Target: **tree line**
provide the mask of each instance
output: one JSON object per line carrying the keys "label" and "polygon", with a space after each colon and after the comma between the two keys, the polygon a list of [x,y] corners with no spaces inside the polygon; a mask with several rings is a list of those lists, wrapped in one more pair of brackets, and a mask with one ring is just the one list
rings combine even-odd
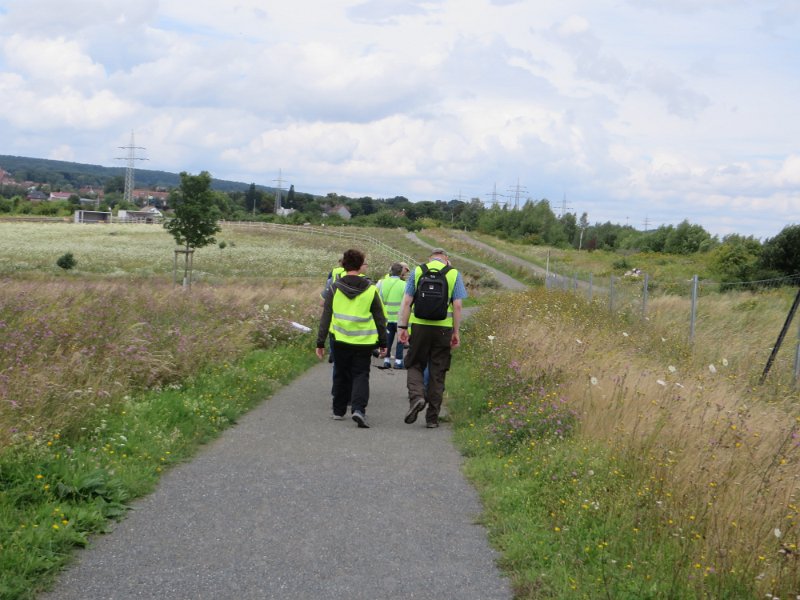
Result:
{"label": "tree line", "polygon": [[[701,226],[685,220],[676,225],[665,225],[647,231],[609,222],[591,224],[587,213],[556,215],[547,199],[536,200],[528,199],[518,210],[499,205],[486,206],[480,199],[412,202],[403,196],[376,199],[368,196],[354,198],[332,193],[320,196],[295,191],[293,185],[286,191],[239,183],[237,189],[220,189],[208,175],[208,206],[217,219],[273,221],[299,224],[303,223],[401,228],[412,231],[433,227],[449,227],[485,233],[517,243],[575,249],[580,251],[645,252],[681,255],[708,253],[711,267],[723,283],[750,281],[800,274],[800,225],[788,225],[773,237],[762,241],[750,236],[731,234],[720,239],[712,235]],[[4,184],[0,189],[0,213],[51,215],[69,215],[81,206],[76,193],[66,201],[33,203],[25,200],[25,190]],[[124,176],[116,173],[101,179],[104,192],[100,210],[136,209],[137,205],[126,205],[123,199]],[[280,192],[280,208],[292,210],[285,216],[275,215],[276,196]],[[180,190],[177,185],[171,187],[169,206],[174,206]],[[344,206],[351,216],[348,220],[333,210]],[[181,175],[174,176],[179,184]]]}

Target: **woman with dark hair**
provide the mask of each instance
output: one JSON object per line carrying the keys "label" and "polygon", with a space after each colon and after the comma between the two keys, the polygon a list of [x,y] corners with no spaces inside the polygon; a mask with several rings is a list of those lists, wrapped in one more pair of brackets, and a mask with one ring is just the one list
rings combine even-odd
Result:
{"label": "woman with dark hair", "polygon": [[361,277],[367,266],[364,253],[356,249],[347,249],[342,258],[342,266],[345,270],[345,274],[332,283],[330,293],[326,295],[316,343],[316,355],[323,360],[326,339],[330,333],[334,339],[335,367],[333,377],[333,419],[342,420],[350,402],[352,418],[360,428],[368,428],[366,409],[369,398],[369,376],[373,349],[377,347],[381,357],[386,355],[386,333],[387,321],[384,307],[376,287],[365,277]]}

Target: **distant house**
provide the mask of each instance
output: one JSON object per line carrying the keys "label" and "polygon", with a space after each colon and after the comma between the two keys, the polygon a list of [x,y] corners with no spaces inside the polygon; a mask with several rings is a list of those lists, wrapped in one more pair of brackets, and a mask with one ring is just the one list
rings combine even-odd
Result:
{"label": "distant house", "polygon": [[71,192],[51,192],[49,196],[49,200],[53,201],[68,200],[75,193]]}
{"label": "distant house", "polygon": [[277,209],[275,215],[285,217],[290,215],[295,212],[295,209],[281,207]]}
{"label": "distant house", "polygon": [[169,192],[165,191],[158,191],[139,189],[134,189],[132,193],[132,198],[139,201],[144,205],[152,205],[158,207],[167,207],[168,204]]}
{"label": "distant house", "polygon": [[352,215],[345,205],[337,205],[330,208],[325,212],[325,216],[337,215],[338,216],[345,220],[350,220]]}
{"label": "distant house", "polygon": [[35,202],[39,202],[47,200],[49,196],[45,193],[38,190],[30,190],[26,196],[29,201]]}

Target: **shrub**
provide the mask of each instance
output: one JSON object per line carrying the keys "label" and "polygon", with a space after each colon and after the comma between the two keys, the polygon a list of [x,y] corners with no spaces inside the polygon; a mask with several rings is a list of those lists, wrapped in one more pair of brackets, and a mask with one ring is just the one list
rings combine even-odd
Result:
{"label": "shrub", "polygon": [[71,252],[68,252],[58,258],[56,262],[57,266],[65,270],[69,270],[73,268],[78,264],[76,260]]}

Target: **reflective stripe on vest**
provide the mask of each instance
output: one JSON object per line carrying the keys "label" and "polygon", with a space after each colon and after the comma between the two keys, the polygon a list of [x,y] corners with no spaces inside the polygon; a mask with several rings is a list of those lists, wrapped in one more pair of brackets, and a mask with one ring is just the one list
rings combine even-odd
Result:
{"label": "reflective stripe on vest", "polygon": [[[445,275],[448,285],[448,292],[450,296],[446,318],[442,320],[428,320],[414,317],[413,304],[410,312],[409,325],[416,323],[444,327],[453,327],[453,319],[452,296],[458,274],[456,269],[452,268]],[[443,269],[445,265],[439,261],[435,260],[427,263],[429,270],[439,270]],[[422,273],[421,267],[417,266],[414,270],[413,274],[414,282],[414,289],[416,290],[418,280]]]}
{"label": "reflective stripe on vest", "polygon": [[403,299],[406,282],[398,277],[392,277],[381,282],[381,288],[380,293],[386,310],[387,320],[390,322],[397,322],[400,307]]}
{"label": "reflective stripe on vest", "polygon": [[330,328],[330,332],[334,334],[336,341],[357,345],[375,345],[378,341],[378,331],[371,312],[371,305],[377,293],[375,285],[370,285],[367,289],[354,298],[350,298],[335,287],[332,303],[332,318]]}

